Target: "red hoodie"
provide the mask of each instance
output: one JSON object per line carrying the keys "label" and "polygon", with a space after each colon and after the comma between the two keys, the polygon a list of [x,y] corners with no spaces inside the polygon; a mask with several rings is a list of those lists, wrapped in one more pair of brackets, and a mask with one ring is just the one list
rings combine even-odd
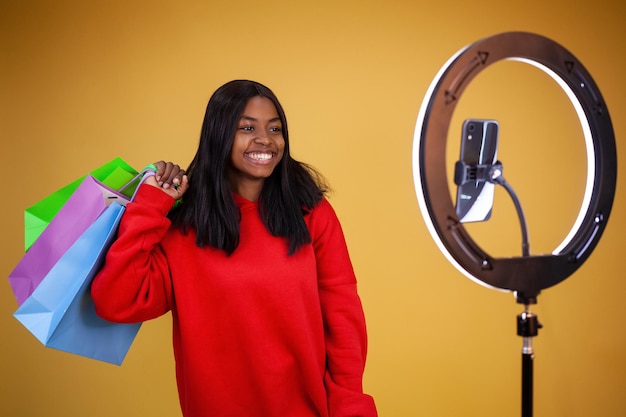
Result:
{"label": "red hoodie", "polygon": [[366,329],[361,303],[356,290],[356,281],[339,221],[328,201],[324,199],[305,217],[313,243],[300,248],[294,255],[287,256],[287,240],[271,235],[261,222],[256,203],[234,195],[241,213],[240,244],[231,257],[212,247],[199,248],[195,242],[195,233],[184,234],[171,227],[166,215],[175,201],[156,187],[145,185],[140,187],[134,202],[129,204],[120,226],[118,237],[108,252],[105,264],[92,283],[92,293],[98,315],[113,322],[142,322],[173,311],[173,341],[180,403],[184,417],[373,417],[377,415],[373,399],[362,392],[362,378],[366,355]]}

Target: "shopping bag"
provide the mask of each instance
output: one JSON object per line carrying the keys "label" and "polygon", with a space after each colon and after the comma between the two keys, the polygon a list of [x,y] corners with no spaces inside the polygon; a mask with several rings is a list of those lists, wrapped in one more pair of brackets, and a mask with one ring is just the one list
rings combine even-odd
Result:
{"label": "shopping bag", "polygon": [[[108,181],[116,188],[123,188],[122,192],[117,191],[100,181],[90,174],[85,177],[34,243],[9,275],[9,281],[19,306],[30,295],[52,267],[77,239],[100,215],[111,202],[116,201],[124,206],[130,198],[125,194],[136,189],[138,177],[142,174],[137,174],[129,179],[125,175],[130,175],[128,171],[124,171],[124,175],[118,172],[115,176],[115,182]],[[125,183],[120,184],[121,179]]]}
{"label": "shopping bag", "polygon": [[114,364],[121,365],[142,323],[128,324],[119,324],[108,322],[97,316],[90,292],[91,281],[101,266],[107,250],[114,238],[125,207],[117,202],[113,202],[68,249],[45,277],[41,283],[16,311],[14,315],[24,326],[46,346],[52,348]]}
{"label": "shopping bag", "polygon": [[[81,184],[85,177],[83,176],[61,188],[51,194],[25,210],[24,214],[25,236],[25,251],[28,251],[37,239],[43,232],[58,212]],[[113,189],[118,189],[136,175],[137,171],[120,158],[118,157],[88,173],[93,177],[100,181],[104,184]],[[133,189],[128,189],[124,194],[129,197],[132,195]]]}

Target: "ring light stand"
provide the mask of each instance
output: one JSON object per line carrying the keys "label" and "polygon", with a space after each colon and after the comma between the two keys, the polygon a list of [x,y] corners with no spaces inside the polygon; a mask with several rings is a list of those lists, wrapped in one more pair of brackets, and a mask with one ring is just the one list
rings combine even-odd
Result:
{"label": "ring light stand", "polygon": [[[517,302],[525,306],[524,312],[518,316],[517,334],[523,337],[522,360],[522,417],[532,417],[532,377],[534,352],[532,346],[532,339],[541,327],[528,305],[536,303],[540,291],[559,283],[576,271],[590,255],[597,244],[606,226],[611,209],[616,185],[617,165],[615,139],[609,113],[598,88],[585,68],[569,51],[546,37],[524,32],[506,32],[483,39],[461,50],[448,61],[434,79],[421,106],[416,125],[413,149],[413,169],[416,192],[424,219],[433,238],[449,261],[463,274],[474,281],[489,288],[515,292]],[[458,219],[448,186],[445,150],[449,126],[456,105],[469,82],[486,67],[501,60],[516,60],[535,66],[551,76],[567,94],[576,110],[582,125],[587,151],[587,180],[581,209],[575,222],[565,239],[550,255],[525,254],[519,257],[493,258],[474,242]]]}

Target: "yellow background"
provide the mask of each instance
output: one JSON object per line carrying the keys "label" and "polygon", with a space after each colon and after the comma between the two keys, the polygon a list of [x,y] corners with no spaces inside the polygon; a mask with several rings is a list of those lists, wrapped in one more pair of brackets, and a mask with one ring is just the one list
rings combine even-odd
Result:
{"label": "yellow background", "polygon": [[[3,183],[0,274],[6,278],[23,255],[23,209],[44,196],[118,155],[137,168],[162,158],[188,164],[195,151],[206,101],[218,85],[235,78],[250,78],[270,86],[281,99],[289,119],[294,156],[320,168],[335,189],[330,198],[342,221],[359,281],[371,339],[364,389],[375,397],[381,416],[513,416],[520,415],[521,339],[516,333],[516,317],[522,310],[511,294],[487,289],[462,276],[441,254],[426,229],[415,195],[412,170],[413,131],[420,104],[432,79],[449,57],[468,44],[499,32],[521,30],[543,34],[567,48],[586,66],[600,88],[611,113],[619,152],[624,146],[626,104],[625,5],[614,0],[578,1],[419,1],[413,0],[223,1],[27,1],[0,0],[0,124]],[[607,231],[589,260],[565,282],[544,291],[533,309],[544,326],[535,343],[535,413],[539,416],[626,416],[626,337],[622,309],[626,286],[623,269],[623,235],[626,219],[622,171]],[[528,215],[532,253],[549,253],[563,239],[578,211],[583,189],[585,162],[583,142],[575,113],[556,84],[531,66],[507,61],[486,69],[470,84],[457,109],[448,144],[451,164],[457,156],[459,126],[464,117],[494,117],[501,121],[500,160]],[[17,305],[6,279],[0,285],[0,415],[9,417],[66,416],[179,416],[172,357],[169,315],[144,325],[121,368],[45,348],[11,316]],[[497,189],[493,220],[467,229],[493,255],[518,255],[519,227],[506,192]]]}

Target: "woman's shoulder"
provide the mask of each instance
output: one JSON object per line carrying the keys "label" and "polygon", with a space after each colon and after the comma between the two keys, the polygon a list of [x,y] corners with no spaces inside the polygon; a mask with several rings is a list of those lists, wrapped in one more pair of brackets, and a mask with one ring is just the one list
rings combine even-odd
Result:
{"label": "woman's shoulder", "polygon": [[327,197],[323,196],[307,215],[305,217],[308,221],[309,225],[315,224],[316,225],[326,225],[330,223],[339,223],[338,217],[334,208],[330,202]]}
{"label": "woman's shoulder", "polygon": [[311,211],[312,215],[314,213],[326,213],[330,212],[334,213],[334,209],[331,204],[327,197],[323,195],[324,196],[321,196],[319,200],[313,207]]}

